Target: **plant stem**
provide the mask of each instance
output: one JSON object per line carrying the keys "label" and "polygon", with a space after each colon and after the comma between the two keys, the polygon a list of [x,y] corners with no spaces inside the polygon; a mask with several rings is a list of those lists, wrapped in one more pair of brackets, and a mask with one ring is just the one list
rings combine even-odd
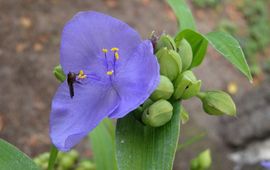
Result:
{"label": "plant stem", "polygon": [[52,144],[50,152],[50,156],[48,164],[48,170],[53,170],[54,168],[55,163],[57,156],[58,153],[58,149],[53,145]]}

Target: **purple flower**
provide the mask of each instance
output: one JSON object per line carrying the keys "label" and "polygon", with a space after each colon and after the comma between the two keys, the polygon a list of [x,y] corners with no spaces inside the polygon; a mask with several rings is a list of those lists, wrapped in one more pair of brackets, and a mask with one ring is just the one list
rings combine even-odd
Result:
{"label": "purple flower", "polygon": [[50,120],[50,135],[53,143],[60,151],[68,151],[75,145],[102,121],[105,117],[114,118],[121,118],[131,111],[135,109],[147,99],[157,86],[159,82],[159,66],[156,58],[153,53],[152,43],[148,40],[143,41],[135,30],[119,20],[103,14],[91,11],[86,12],[81,12],[74,16],[66,25],[62,33],[62,37],[60,53],[60,63],[66,75],[69,73],[76,73],[76,79],[73,84],[74,96],[71,97],[67,81],[63,82],[58,89],[53,99]]}
{"label": "purple flower", "polygon": [[270,169],[270,161],[262,161],[261,164],[262,166],[268,169]]}

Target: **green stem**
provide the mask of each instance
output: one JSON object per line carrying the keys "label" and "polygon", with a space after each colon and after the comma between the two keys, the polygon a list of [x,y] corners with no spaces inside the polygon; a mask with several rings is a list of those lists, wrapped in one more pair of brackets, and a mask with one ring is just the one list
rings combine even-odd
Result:
{"label": "green stem", "polygon": [[203,132],[197,135],[192,137],[183,143],[178,145],[177,150],[178,151],[183,150],[183,149],[188,147],[197,142],[201,141],[206,135],[206,134],[207,133]]}
{"label": "green stem", "polygon": [[196,96],[201,99],[204,97],[205,97],[206,93],[204,92],[199,92]]}
{"label": "green stem", "polygon": [[53,170],[54,168],[55,163],[57,156],[58,153],[58,149],[53,145],[52,144],[50,152],[50,156],[48,164],[48,170]]}

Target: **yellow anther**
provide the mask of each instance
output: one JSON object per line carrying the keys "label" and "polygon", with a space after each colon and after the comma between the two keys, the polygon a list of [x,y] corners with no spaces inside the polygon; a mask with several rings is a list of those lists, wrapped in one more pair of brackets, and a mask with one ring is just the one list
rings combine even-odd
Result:
{"label": "yellow anther", "polygon": [[103,47],[102,52],[107,53],[108,51],[108,49],[104,48]]}
{"label": "yellow anther", "polygon": [[112,53],[113,52],[115,52],[119,51],[119,49],[115,47],[111,48]]}
{"label": "yellow anther", "polygon": [[118,52],[115,52],[114,56],[115,54],[115,59],[118,60],[119,59],[119,55]]}
{"label": "yellow anther", "polygon": [[79,75],[78,73],[78,78],[81,79],[87,78],[86,77],[86,76],[83,71],[84,70],[80,70]]}
{"label": "yellow anther", "polygon": [[109,71],[107,71],[107,75],[112,75],[113,74],[113,70]]}

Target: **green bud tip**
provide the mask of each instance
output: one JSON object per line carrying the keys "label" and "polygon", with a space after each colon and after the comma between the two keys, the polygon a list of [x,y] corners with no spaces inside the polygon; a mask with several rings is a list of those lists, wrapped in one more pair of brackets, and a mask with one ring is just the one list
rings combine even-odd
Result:
{"label": "green bud tip", "polygon": [[66,80],[66,76],[61,66],[62,65],[58,65],[54,68],[53,72],[54,76],[60,81],[62,82]]}
{"label": "green bud tip", "polygon": [[175,42],[171,36],[166,34],[163,34],[159,39],[156,46],[156,52],[161,49],[165,47],[171,50],[176,50],[176,46]]}
{"label": "green bud tip", "polygon": [[68,152],[68,155],[72,158],[76,160],[77,158],[78,160],[79,154],[76,150],[70,150],[72,151]]}
{"label": "green bud tip", "polygon": [[182,60],[182,70],[186,70],[190,67],[192,62],[193,56],[192,48],[188,41],[186,39],[182,39],[178,48],[178,53],[180,56]]}
{"label": "green bud tip", "polygon": [[207,170],[211,167],[212,161],[211,157],[211,153],[209,149],[206,150],[202,152],[195,158],[191,161],[191,170]]}
{"label": "green bud tip", "polygon": [[184,124],[188,122],[189,118],[189,114],[183,106],[181,104],[180,114],[181,122]]}
{"label": "green bud tip", "polygon": [[84,160],[80,162],[78,166],[80,168],[90,170],[95,170],[96,168],[95,164],[92,162],[88,160]]}
{"label": "green bud tip", "polygon": [[205,112],[211,115],[224,115],[235,116],[236,114],[236,107],[234,102],[230,95],[222,91],[208,91],[206,92],[202,92],[197,95],[201,100],[203,105],[203,108]]}
{"label": "green bud tip", "polygon": [[148,108],[148,107],[154,103],[155,102],[150,99],[148,99],[143,103],[142,110],[144,110]]}
{"label": "green bud tip", "polygon": [[198,160],[199,164],[202,169],[209,169],[212,163],[211,157],[211,153],[209,149],[206,150],[201,153],[200,154],[198,158]]}
{"label": "green bud tip", "polygon": [[175,87],[173,97],[178,100],[179,99],[188,99],[192,97],[197,95],[200,91],[201,87],[201,80],[197,80],[197,79],[193,73],[192,71],[188,70],[179,75],[175,81],[174,86]]}
{"label": "green bud tip", "polygon": [[72,157],[68,156],[63,157],[60,161],[59,164],[59,165],[63,167],[64,168],[71,168],[73,165],[75,161]]}
{"label": "green bud tip", "polygon": [[147,125],[154,127],[159,127],[165,124],[171,120],[173,113],[173,107],[168,101],[161,99],[152,104],[150,107],[145,110],[142,116],[142,121]]}
{"label": "green bud tip", "polygon": [[160,78],[160,82],[158,86],[152,94],[151,93],[150,99],[154,101],[156,101],[160,99],[165,99],[165,100],[169,99],[172,95],[174,91],[174,88],[172,83],[169,78],[166,77],[161,75]]}
{"label": "green bud tip", "polygon": [[175,80],[180,73],[181,73],[182,69],[182,63],[181,58],[178,53],[172,50],[170,50],[166,47],[164,48],[163,48],[156,53],[156,55],[158,59],[160,66],[160,74],[165,76],[169,78],[171,81]]}

